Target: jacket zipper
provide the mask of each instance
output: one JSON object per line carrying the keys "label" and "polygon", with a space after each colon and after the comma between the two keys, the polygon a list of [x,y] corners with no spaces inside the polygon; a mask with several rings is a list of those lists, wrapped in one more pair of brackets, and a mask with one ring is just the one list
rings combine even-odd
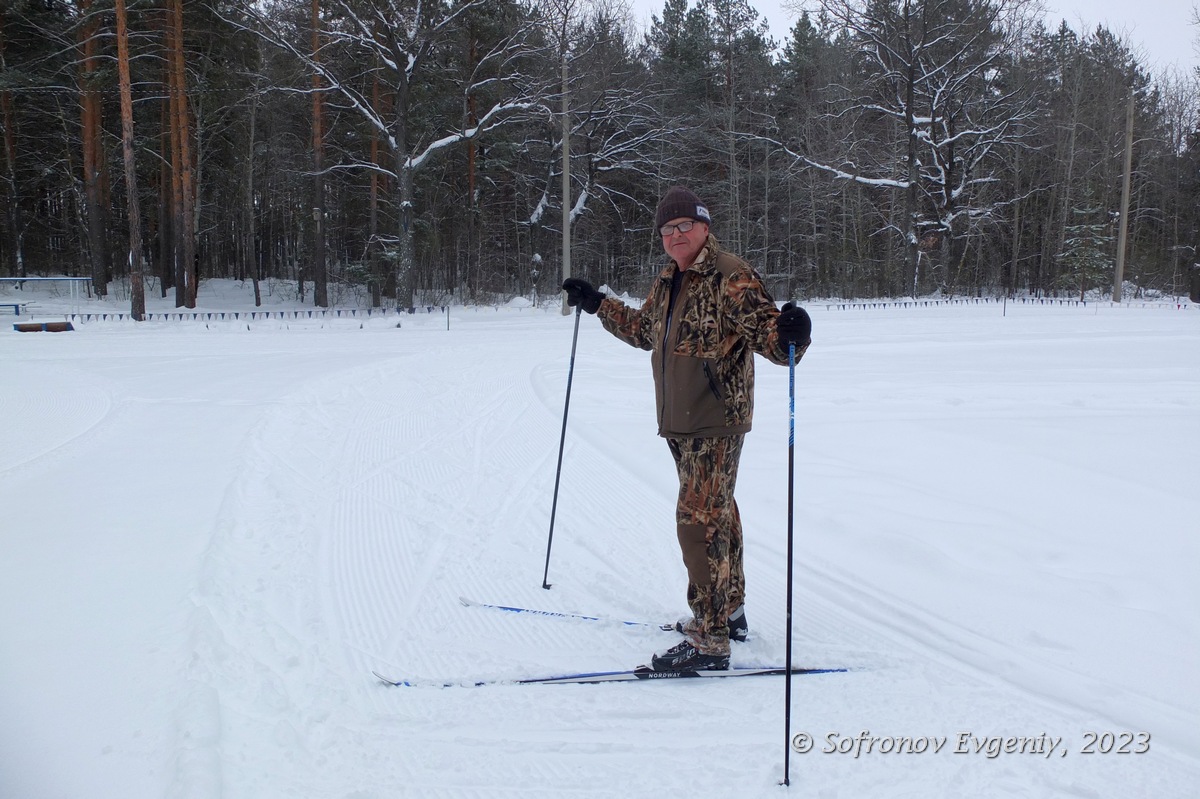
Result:
{"label": "jacket zipper", "polygon": [[660,377],[664,390],[665,399],[667,355],[672,351],[671,338],[674,310],[676,302],[681,300],[686,301],[685,293],[684,278],[680,277],[680,282],[677,295],[673,289],[673,280],[667,291],[667,304],[662,347],[662,354],[660,366]]}

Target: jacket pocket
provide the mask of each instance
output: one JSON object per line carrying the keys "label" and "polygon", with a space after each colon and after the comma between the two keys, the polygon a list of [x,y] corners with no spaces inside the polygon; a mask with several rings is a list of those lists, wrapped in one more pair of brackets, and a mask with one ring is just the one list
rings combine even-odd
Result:
{"label": "jacket pocket", "polygon": [[675,354],[669,358],[665,375],[665,396],[663,420],[664,434],[687,435],[722,428],[728,425],[726,405],[721,388],[711,364],[705,359]]}

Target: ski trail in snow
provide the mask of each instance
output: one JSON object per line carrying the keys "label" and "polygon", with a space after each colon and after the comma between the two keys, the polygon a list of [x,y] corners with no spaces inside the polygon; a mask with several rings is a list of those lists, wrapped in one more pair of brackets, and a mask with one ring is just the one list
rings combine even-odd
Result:
{"label": "ski trail in snow", "polygon": [[35,368],[18,363],[5,363],[3,380],[0,384],[0,418],[8,420],[4,432],[4,446],[0,448],[0,479],[14,470],[45,469],[52,468],[54,461],[66,455],[71,445],[100,434],[105,426],[112,422],[114,387],[93,374],[81,371],[41,366]]}
{"label": "ski trail in snow", "polygon": [[[581,334],[588,355],[577,363],[548,591],[541,584],[568,355],[537,348],[540,339],[517,332],[493,340],[446,337],[433,352],[416,337],[370,364],[314,380],[267,409],[237,458],[195,601],[187,694],[180,700],[173,795],[353,795],[346,774],[371,774],[370,785],[396,787],[395,796],[505,796],[507,784],[523,786],[511,795],[609,794],[683,795],[689,775],[663,766],[695,759],[709,732],[696,730],[690,707],[700,701],[733,753],[709,775],[722,794],[769,795],[775,780],[778,685],[728,686],[701,694],[684,685],[549,688],[537,695],[515,686],[480,692],[416,689],[401,693],[374,684],[371,668],[417,680],[509,678],[632,667],[675,639],[661,632],[489,612],[458,605],[460,593],[482,601],[608,616],[670,620],[682,611],[685,576],[674,537],[675,474],[666,446],[654,436],[642,355],[592,332]],[[844,684],[821,679],[796,688],[797,724],[856,732],[865,726],[910,735],[912,719],[991,732],[1029,728],[1045,716],[1080,718],[1033,701],[989,670],[968,665],[997,651],[998,642],[960,631],[907,598],[872,589],[821,538],[851,535],[817,494],[805,494],[798,529],[795,635],[799,665],[867,667]],[[751,639],[732,653],[738,666],[778,665],[784,646],[784,522],[774,490],[781,469],[768,411],[748,442],[738,491],[759,500],[744,504]],[[921,491],[919,482],[828,456],[800,468],[810,480],[871,480],[897,493]],[[956,761],[930,772],[960,795],[997,795],[996,769],[967,770]],[[832,758],[805,760],[830,786],[850,778],[869,795],[899,773],[880,766],[866,778]],[[1087,793],[1103,776],[1078,789],[1052,775],[1008,768],[1013,795]],[[922,520],[969,516],[963,509],[928,507]],[[887,534],[870,530],[870,546],[888,548]],[[897,546],[892,559],[913,557],[909,548]],[[327,777],[322,766],[328,756],[339,768]]]}
{"label": "ski trail in snow", "polygon": [[[351,399],[359,383],[369,380],[376,367],[360,367],[312,381],[268,410],[246,440],[219,513],[195,598],[187,676],[198,687],[184,695],[177,714],[179,756],[172,786],[174,796],[222,796],[222,783],[253,787],[255,770],[238,757],[262,737],[276,742],[277,768],[291,768],[320,742],[324,721],[338,716],[340,685],[345,681],[342,640],[349,634],[357,640],[371,636],[372,610],[380,600],[377,587],[390,585],[392,573],[374,574],[368,569],[380,563],[372,559],[327,570],[320,565],[354,563],[353,557],[329,557],[338,496],[355,491],[353,480],[339,467],[363,453],[345,437],[348,419],[339,418],[338,407],[358,407]],[[330,581],[340,586],[331,610],[324,601]],[[381,473],[379,458],[367,458],[368,475]],[[361,517],[352,517],[346,526],[358,528]]]}
{"label": "ski trail in snow", "polygon": [[[332,581],[331,605],[340,608],[357,607],[357,615],[377,630],[374,635],[355,636],[347,617],[345,631],[357,651],[375,651],[380,658],[399,661],[407,669],[463,669],[453,652],[471,647],[471,642],[498,632],[505,637],[497,650],[538,651],[570,650],[569,642],[579,640],[579,629],[514,625],[462,610],[454,599],[465,584],[477,592],[511,594],[513,584],[535,587],[547,523],[556,444],[554,417],[537,398],[528,381],[491,367],[491,359],[463,354],[462,384],[437,387],[439,394],[430,401],[431,388],[419,379],[387,378],[373,388],[397,409],[419,407],[430,422],[427,433],[413,427],[399,430],[388,472],[338,498],[357,507],[356,513],[378,517],[382,505],[388,521],[355,528],[334,526],[330,534],[344,546],[358,546],[363,553],[359,566],[347,565]],[[391,565],[389,604],[359,602],[364,585],[381,579],[355,570],[371,562]],[[496,663],[535,669],[536,662],[509,655]],[[361,429],[387,429],[384,418],[364,419]],[[437,449],[439,470],[430,472],[428,452]],[[432,637],[445,646],[413,646]],[[513,563],[528,565],[529,571],[520,575],[512,570]],[[353,475],[357,467],[349,461],[340,470]],[[525,553],[515,559],[512,550]]]}

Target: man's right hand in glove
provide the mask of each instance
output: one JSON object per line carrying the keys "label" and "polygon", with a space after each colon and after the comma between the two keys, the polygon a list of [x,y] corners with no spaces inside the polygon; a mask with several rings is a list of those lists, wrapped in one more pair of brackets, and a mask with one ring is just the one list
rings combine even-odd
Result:
{"label": "man's right hand in glove", "polygon": [[779,341],[785,349],[789,344],[793,344],[798,348],[805,346],[810,340],[812,326],[811,319],[805,310],[791,302],[787,302],[783,307],[776,321]]}
{"label": "man's right hand in glove", "polygon": [[567,278],[561,287],[567,294],[567,304],[572,307],[578,306],[590,314],[594,314],[598,311],[605,295],[594,288],[588,281],[576,278]]}

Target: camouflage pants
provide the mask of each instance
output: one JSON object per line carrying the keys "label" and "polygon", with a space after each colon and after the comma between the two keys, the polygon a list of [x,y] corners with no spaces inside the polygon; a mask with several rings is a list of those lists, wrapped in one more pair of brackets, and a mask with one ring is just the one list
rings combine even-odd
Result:
{"label": "camouflage pants", "polygon": [[695,622],[688,625],[687,634],[697,648],[707,654],[729,654],[728,615],[744,603],[745,585],[742,554],[743,546],[740,516],[733,496],[744,435],[714,438],[667,439],[676,463],[680,485],[676,515],[678,537],[689,580],[687,597]]}

